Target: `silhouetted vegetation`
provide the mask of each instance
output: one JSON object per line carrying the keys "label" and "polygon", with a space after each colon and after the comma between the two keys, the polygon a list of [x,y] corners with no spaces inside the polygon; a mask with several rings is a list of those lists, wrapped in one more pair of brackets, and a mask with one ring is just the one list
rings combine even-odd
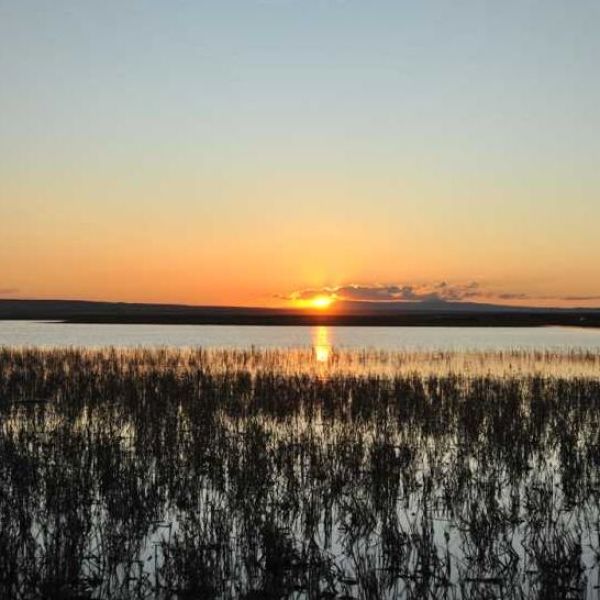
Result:
{"label": "silhouetted vegetation", "polygon": [[323,364],[309,351],[40,350],[0,348],[0,598],[545,598],[580,598],[598,593],[600,546],[600,355],[508,352],[495,354],[331,352]]}

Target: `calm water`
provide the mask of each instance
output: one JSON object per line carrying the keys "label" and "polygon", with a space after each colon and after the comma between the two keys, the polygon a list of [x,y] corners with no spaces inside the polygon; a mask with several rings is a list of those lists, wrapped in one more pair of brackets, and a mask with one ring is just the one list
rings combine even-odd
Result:
{"label": "calm water", "polygon": [[52,322],[17,321],[0,321],[0,345],[19,346],[69,346],[92,347],[107,346],[134,347],[138,346],[207,347],[313,347],[323,352],[332,347],[345,348],[375,348],[387,350],[427,349],[454,350],[551,349],[558,350],[581,349],[600,350],[600,330],[557,327],[527,328],[396,327],[216,326],[192,325],[146,325],[68,324]]}

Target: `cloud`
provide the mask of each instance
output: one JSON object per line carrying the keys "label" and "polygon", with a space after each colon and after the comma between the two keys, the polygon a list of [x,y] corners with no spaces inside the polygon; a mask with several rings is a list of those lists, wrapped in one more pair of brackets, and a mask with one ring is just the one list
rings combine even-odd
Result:
{"label": "cloud", "polygon": [[452,283],[445,281],[421,283],[365,284],[349,284],[338,286],[329,286],[299,290],[277,297],[287,300],[307,300],[319,295],[328,295],[342,301],[379,302],[460,302],[500,303],[520,301],[529,303],[538,302],[545,304],[549,302],[587,302],[600,301],[600,295],[575,295],[559,296],[532,294],[516,291],[503,291],[486,287],[476,281],[465,283]]}
{"label": "cloud", "polygon": [[477,281],[464,284],[453,284],[444,281],[431,284],[375,284],[371,285],[353,284],[332,287],[312,288],[295,291],[283,297],[289,300],[306,300],[322,294],[335,296],[339,300],[377,302],[409,302],[460,301],[484,296]]}
{"label": "cloud", "polygon": [[565,296],[560,298],[561,300],[568,301],[600,301],[600,296],[598,295],[590,295],[588,296],[585,295],[581,296]]}
{"label": "cloud", "polygon": [[0,288],[0,296],[11,295],[18,293],[20,290],[17,288]]}
{"label": "cloud", "polygon": [[[493,297],[503,300],[527,300],[532,299],[532,296],[524,293],[519,293],[505,292],[503,293],[499,293]],[[536,299],[541,299],[540,297]]]}

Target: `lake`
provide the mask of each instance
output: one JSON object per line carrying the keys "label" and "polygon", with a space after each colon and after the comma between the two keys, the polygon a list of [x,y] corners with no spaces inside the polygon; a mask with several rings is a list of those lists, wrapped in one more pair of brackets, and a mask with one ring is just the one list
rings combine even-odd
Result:
{"label": "lake", "polygon": [[0,321],[0,598],[191,598],[475,598],[596,598],[600,571],[600,420],[600,330],[571,328],[337,327],[64,324],[58,322]]}
{"label": "lake", "polygon": [[32,346],[55,347],[75,346],[88,348],[107,346],[130,347],[196,347],[243,348],[247,347],[268,348],[313,347],[318,351],[325,352],[330,348],[375,348],[385,350],[491,350],[522,349],[568,351],[574,349],[600,351],[600,330],[562,327],[491,328],[483,327],[354,327],[332,326],[234,326],[212,325],[142,325],[120,324],[69,324],[57,322],[17,321],[0,321],[0,346]]}

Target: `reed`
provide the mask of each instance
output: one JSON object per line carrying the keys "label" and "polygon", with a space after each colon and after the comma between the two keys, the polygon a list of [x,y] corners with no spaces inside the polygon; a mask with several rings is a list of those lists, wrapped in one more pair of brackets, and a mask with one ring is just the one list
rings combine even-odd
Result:
{"label": "reed", "polygon": [[0,348],[0,598],[569,598],[595,597],[600,576],[600,355],[587,352],[423,353],[331,350],[325,362],[311,350],[156,350]]}

